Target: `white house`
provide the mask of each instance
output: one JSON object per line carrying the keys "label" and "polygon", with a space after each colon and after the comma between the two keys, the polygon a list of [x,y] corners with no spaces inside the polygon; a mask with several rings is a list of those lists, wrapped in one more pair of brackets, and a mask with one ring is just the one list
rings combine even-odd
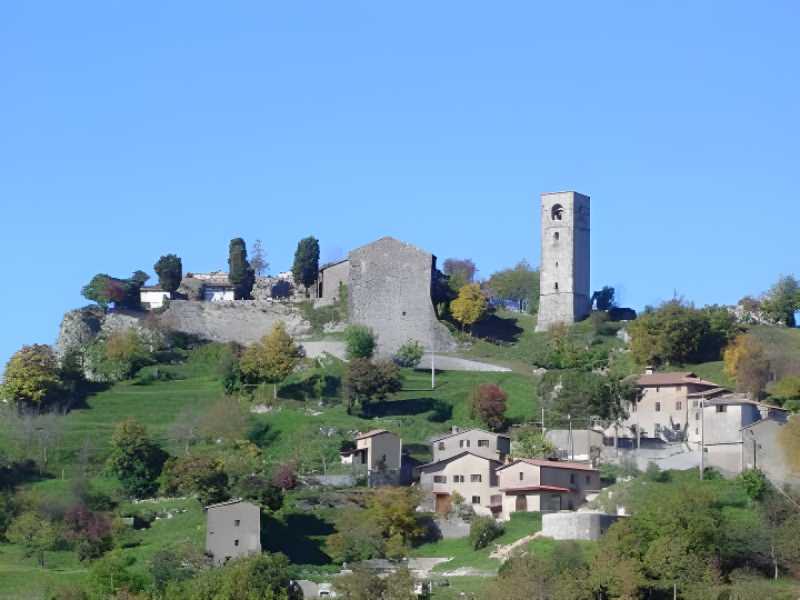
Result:
{"label": "white house", "polygon": [[164,290],[159,286],[142,286],[140,289],[140,302],[143,308],[148,309],[154,309],[161,308],[164,304],[164,302],[170,298],[170,293]]}

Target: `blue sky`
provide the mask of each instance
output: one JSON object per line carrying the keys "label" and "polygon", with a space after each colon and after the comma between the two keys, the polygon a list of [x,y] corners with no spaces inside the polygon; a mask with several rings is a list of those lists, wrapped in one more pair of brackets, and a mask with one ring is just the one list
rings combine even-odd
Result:
{"label": "blue sky", "polygon": [[298,238],[312,234],[320,238],[324,260],[384,235],[394,235],[445,257],[471,257],[485,276],[524,257],[538,265],[538,194],[573,188],[593,197],[593,287],[616,285],[624,303],[638,308],[680,294],[698,303],[730,303],[763,290],[782,273],[799,273],[797,237],[800,105],[798,6],[796,2],[574,2],[568,3],[486,2],[104,2],[3,3],[0,7],[0,251],[2,270],[0,361],[24,343],[53,342],[63,311],[84,304],[79,288],[99,271],[124,276],[139,268],[149,271],[161,253],[181,254],[186,271],[224,268],[229,238],[263,239],[274,271],[288,268]]}

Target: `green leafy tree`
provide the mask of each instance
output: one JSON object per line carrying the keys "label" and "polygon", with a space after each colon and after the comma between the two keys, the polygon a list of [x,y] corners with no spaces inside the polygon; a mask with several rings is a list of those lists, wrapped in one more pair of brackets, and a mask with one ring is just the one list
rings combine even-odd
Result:
{"label": "green leafy tree", "polygon": [[577,370],[566,370],[558,372],[554,371],[546,373],[541,379],[538,386],[540,396],[545,402],[549,409],[560,415],[570,415],[574,418],[585,418],[593,416],[604,418],[615,418],[623,414],[625,406],[636,398],[637,390],[633,382],[596,373]]}
{"label": "green leafy tree", "polygon": [[54,549],[58,541],[58,535],[57,530],[51,522],[34,512],[25,512],[13,520],[5,535],[10,542],[21,546],[26,557],[36,557],[40,567],[45,568],[45,555],[46,551]]}
{"label": "green leafy tree", "polygon": [[36,344],[23,347],[12,356],[5,368],[2,386],[0,386],[0,395],[4,399],[20,406],[31,407],[44,407],[59,398],[64,390],[64,385],[55,353],[50,346]]}
{"label": "green leafy tree", "polygon": [[800,376],[788,376],[781,379],[771,387],[770,396],[782,405],[793,401],[795,402],[800,401]]}
{"label": "green leafy tree", "polygon": [[246,299],[250,298],[252,289],[255,282],[255,271],[251,266],[247,259],[247,251],[245,241],[241,238],[236,238],[230,241],[229,248],[229,257],[228,261],[229,269],[229,273],[228,277],[230,282],[234,287],[234,295],[235,299]]}
{"label": "green leafy tree", "polygon": [[230,496],[228,488],[228,477],[221,460],[207,456],[190,456],[171,458],[165,463],[162,476],[164,489],[167,494],[196,494],[199,502],[204,506],[227,500]]}
{"label": "green leafy tree", "polygon": [[152,496],[158,489],[158,479],[162,471],[167,455],[159,445],[148,436],[145,427],[130,417],[116,426],[111,441],[111,450],[108,462],[111,472],[119,479],[126,494],[135,498],[144,498]]}
{"label": "green leafy tree", "polygon": [[143,283],[141,279],[140,271],[136,271],[131,279],[118,279],[102,273],[94,276],[87,285],[83,287],[81,291],[82,295],[91,301],[95,302],[101,307],[106,308],[113,302],[117,307],[135,310],[140,308],[140,289]]}
{"label": "green leafy tree", "polygon": [[336,532],[325,539],[325,549],[336,563],[357,562],[383,556],[385,542],[383,538],[381,526],[374,520],[365,518],[364,509],[350,507],[338,511],[336,519]]}
{"label": "green leafy tree", "polygon": [[796,319],[795,315],[800,309],[800,282],[793,276],[782,276],[770,290],[762,302],[761,307],[764,314],[774,322],[789,327],[796,327]]}
{"label": "green leafy tree", "polygon": [[169,254],[161,256],[153,267],[159,278],[159,284],[163,290],[169,292],[171,295],[175,293],[181,284],[183,274],[182,269],[182,261],[176,254]]}
{"label": "green leafy tree", "polygon": [[240,361],[240,370],[244,377],[251,383],[257,383],[264,382],[273,384],[273,398],[277,400],[277,384],[282,381],[292,373],[303,357],[303,349],[295,343],[282,322],[277,322],[271,332],[245,350]]}
{"label": "green leafy tree", "polygon": [[349,361],[356,358],[365,359],[369,359],[373,356],[376,345],[376,338],[374,333],[369,327],[362,325],[349,325],[344,332],[346,347],[346,355]]}
{"label": "green leafy tree", "polygon": [[538,305],[540,290],[540,278],[538,269],[533,269],[527,261],[522,260],[515,267],[499,271],[491,275],[487,283],[488,288],[495,297],[516,302],[520,311],[526,309],[532,313],[538,312]]}
{"label": "green leafy tree", "polygon": [[381,360],[373,362],[362,358],[357,358],[348,362],[345,370],[344,383],[344,391],[349,415],[352,411],[353,406],[359,405],[363,413],[368,412],[369,403],[376,399],[382,400],[393,393],[399,392],[402,388],[402,377],[398,367],[391,361]]}
{"label": "green leafy tree", "polygon": [[473,389],[470,402],[471,416],[478,419],[487,426],[490,430],[495,431],[502,429],[506,423],[505,413],[507,408],[507,394],[498,384],[480,384]]}
{"label": "green leafy tree", "polygon": [[319,258],[320,254],[319,241],[312,236],[300,240],[298,244],[295,254],[292,270],[294,280],[296,285],[302,284],[306,289],[306,295],[308,295],[308,289],[317,281],[319,270]]}
{"label": "green leafy tree", "polygon": [[301,600],[302,596],[298,588],[291,583],[290,564],[285,555],[278,553],[272,554],[265,553],[231,560],[224,567],[206,571],[188,582],[169,585],[164,596],[172,600]]}
{"label": "green leafy tree", "polygon": [[484,317],[488,308],[488,303],[478,284],[468,284],[459,289],[458,297],[450,303],[450,310],[454,319],[461,324],[462,330],[464,327],[469,328]]}
{"label": "green leafy tree", "polygon": [[385,582],[376,574],[363,567],[357,567],[351,572],[336,578],[334,582],[334,588],[337,593],[337,597],[347,600],[381,600],[384,596],[386,586]]}
{"label": "green leafy tree", "polygon": [[538,431],[529,430],[519,433],[517,438],[513,445],[512,455],[516,458],[523,458],[536,459],[549,458],[555,455],[557,448],[542,432]]}
{"label": "green leafy tree", "polygon": [[88,347],[86,353],[86,360],[90,368],[94,373],[96,378],[111,382],[129,379],[135,375],[141,368],[154,362],[151,346],[135,328],[113,331],[106,336],[101,336],[95,339]]}
{"label": "green leafy tree", "polygon": [[144,285],[151,277],[145,272],[141,270],[137,270],[131,275],[131,280],[139,284],[140,285]]}
{"label": "green leafy tree", "polygon": [[133,568],[136,562],[135,558],[129,555],[125,555],[119,551],[113,551],[94,563],[89,571],[88,586],[93,595],[90,597],[97,598],[110,598],[131,597],[130,595],[144,590],[146,583],[144,575],[138,572]]}
{"label": "green leafy tree", "polygon": [[419,364],[425,353],[425,348],[418,340],[409,340],[399,348],[393,357],[393,361],[401,368],[416,368]]}
{"label": "green leafy tree", "polygon": [[[629,325],[628,330],[631,336],[631,352],[637,363],[649,365],[678,364],[690,362],[701,362],[706,359],[718,360],[720,348],[709,348],[708,343],[715,338],[711,334],[711,326],[707,315],[677,299],[662,304],[659,308],[647,311]],[[716,357],[708,356],[713,353],[716,349]]]}

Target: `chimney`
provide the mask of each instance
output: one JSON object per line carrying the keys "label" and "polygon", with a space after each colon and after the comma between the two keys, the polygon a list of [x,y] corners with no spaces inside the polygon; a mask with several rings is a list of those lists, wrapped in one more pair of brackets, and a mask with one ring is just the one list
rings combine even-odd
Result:
{"label": "chimney", "polygon": [[451,432],[452,434],[456,434],[460,432],[460,427],[455,425],[451,427]]}

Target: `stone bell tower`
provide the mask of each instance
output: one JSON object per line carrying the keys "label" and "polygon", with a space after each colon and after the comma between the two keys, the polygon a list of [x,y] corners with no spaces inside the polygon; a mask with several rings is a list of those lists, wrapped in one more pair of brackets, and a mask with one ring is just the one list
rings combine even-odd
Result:
{"label": "stone bell tower", "polygon": [[586,318],[591,312],[590,275],[590,197],[572,191],[566,192],[545,193],[541,194],[541,255],[540,278],[540,303],[536,331],[547,331],[552,324],[560,323],[571,324]]}

